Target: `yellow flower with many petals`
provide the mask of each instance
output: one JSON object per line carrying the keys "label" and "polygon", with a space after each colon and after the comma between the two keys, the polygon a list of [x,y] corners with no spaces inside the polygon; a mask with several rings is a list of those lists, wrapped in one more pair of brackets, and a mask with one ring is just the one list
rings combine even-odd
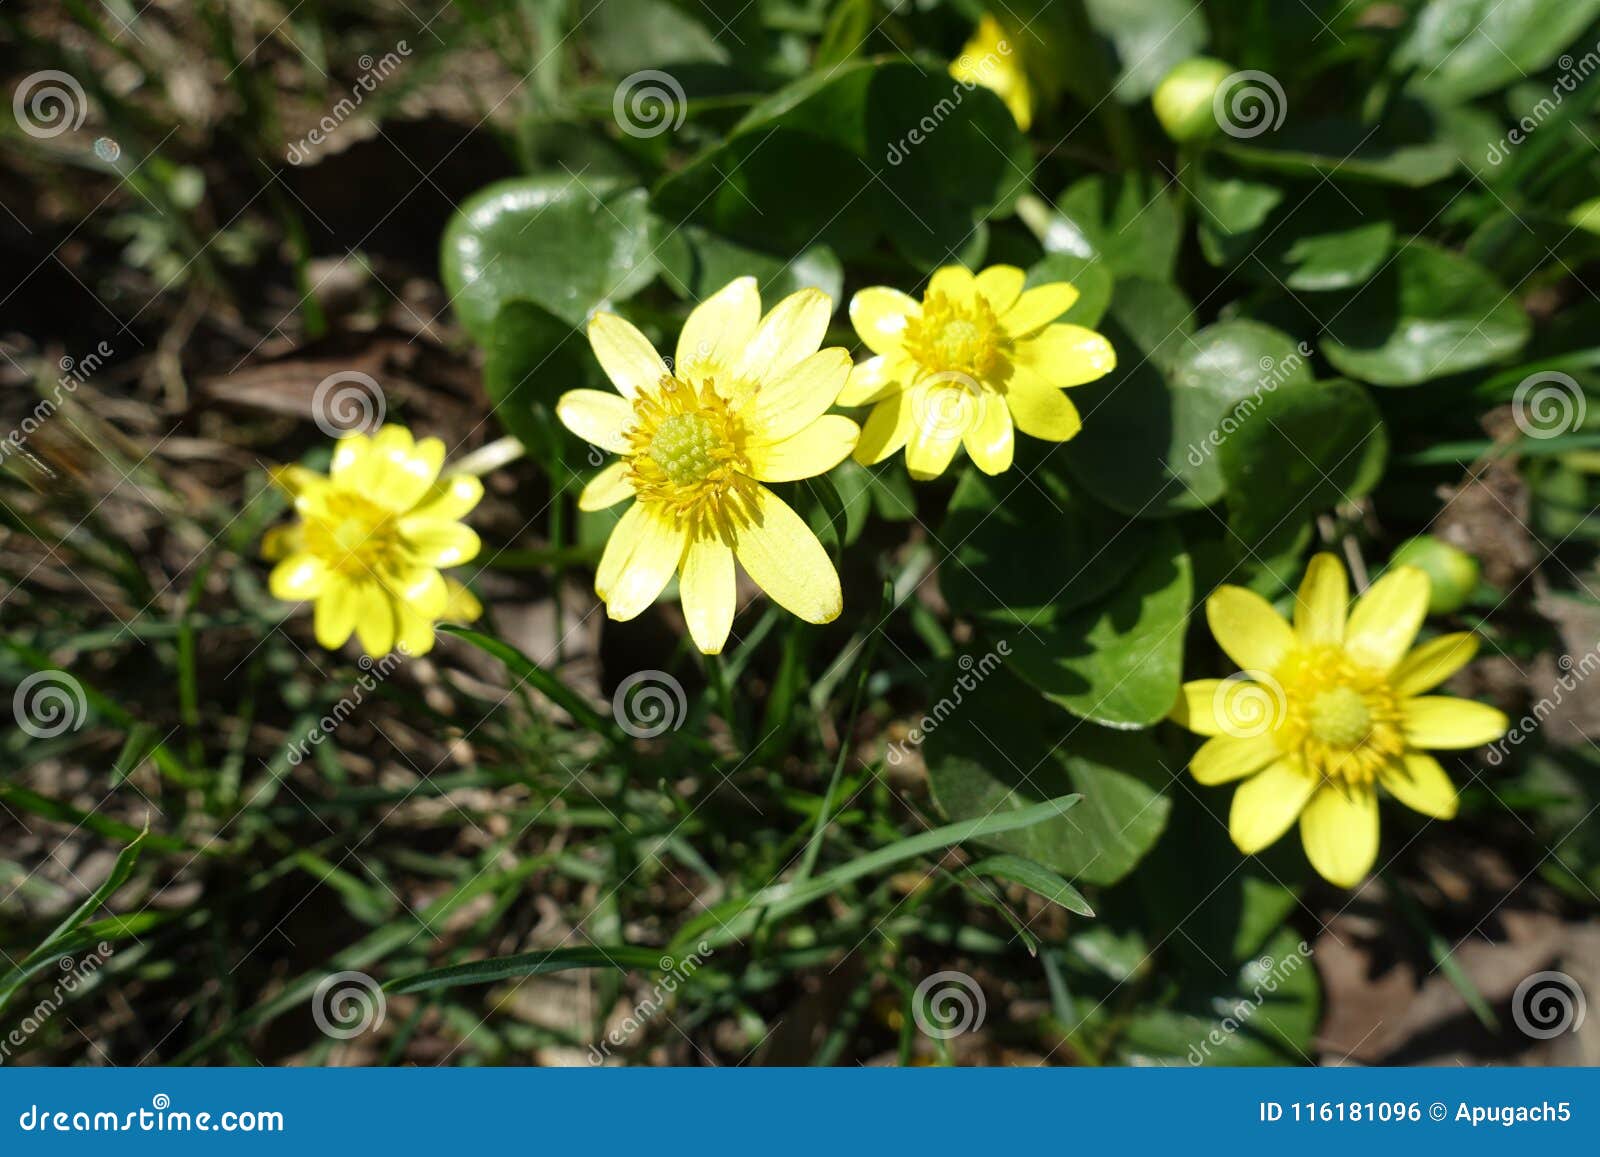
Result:
{"label": "yellow flower with many petals", "polygon": [[950,76],[968,86],[977,85],[991,89],[1003,100],[1021,130],[1026,132],[1031,124],[1033,109],[1033,93],[1020,53],[999,22],[991,15],[985,13],[963,49],[961,56],[949,66]]}
{"label": "yellow flower with many petals", "polygon": [[1320,875],[1340,887],[1353,887],[1369,873],[1377,855],[1379,835],[1377,787],[1423,815],[1448,820],[1457,812],[1457,794],[1443,767],[1425,749],[1465,749],[1492,742],[1507,731],[1503,713],[1474,701],[1426,694],[1471,660],[1478,645],[1472,633],[1448,634],[1411,647],[1428,608],[1430,582],[1423,570],[1395,566],[1350,607],[1346,571],[1335,555],[1325,553],[1313,557],[1298,593],[1292,627],[1261,596],[1235,586],[1220,586],[1207,600],[1207,618],[1218,644],[1244,671],[1237,676],[1186,683],[1172,718],[1206,739],[1189,766],[1199,783],[1213,785],[1243,779],[1232,800],[1229,831],[1240,850],[1252,855],[1278,840],[1297,818],[1307,856]]}
{"label": "yellow flower with many petals", "polygon": [[272,595],[285,600],[314,600],[316,641],[331,650],[342,646],[354,631],[365,653],[378,659],[396,648],[409,655],[425,654],[434,644],[434,624],[444,618],[475,620],[482,608],[464,586],[443,576],[440,570],[475,558],[480,546],[477,534],[459,520],[481,500],[482,486],[477,478],[463,475],[439,477],[446,449],[437,437],[415,441],[407,428],[387,424],[370,437],[358,433],[339,440],[326,476],[297,465],[274,470],[273,480],[292,497],[298,523],[269,531],[263,543],[263,555],[278,562],[269,577]]}
{"label": "yellow flower with many petals", "polygon": [[580,389],[562,395],[556,411],[567,428],[598,447],[622,455],[587,484],[578,501],[583,510],[598,510],[635,498],[611,534],[596,573],[596,590],[612,620],[630,620],[651,605],[675,573],[688,629],[703,653],[720,653],[736,611],[735,560],[771,598],[807,622],[830,623],[843,609],[839,578],[825,550],[800,515],[763,484],[796,481],[822,474],[846,458],[860,432],[851,419],[827,414],[850,373],[850,355],[841,348],[820,349],[834,305],[815,288],[791,294],[763,316],[755,278],[743,276],[703,302],[687,318],[670,371],[646,337],[623,319],[603,312],[592,317],[587,334],[597,359],[619,393]]}
{"label": "yellow flower with many petals", "polygon": [[1107,339],[1083,326],[1055,322],[1079,298],[1071,284],[1057,281],[1024,290],[1026,274],[1016,267],[997,264],[975,275],[960,266],[943,267],[933,275],[921,302],[897,290],[880,286],[860,290],[851,301],[850,316],[860,338],[876,354],[854,368],[839,405],[873,405],[856,451],[857,461],[873,465],[904,448],[911,477],[924,481],[941,475],[962,445],[979,469],[992,475],[1010,468],[1016,431],[1052,442],[1071,439],[1082,426],[1077,409],[1061,389],[1096,380],[1115,368],[1115,354]]}

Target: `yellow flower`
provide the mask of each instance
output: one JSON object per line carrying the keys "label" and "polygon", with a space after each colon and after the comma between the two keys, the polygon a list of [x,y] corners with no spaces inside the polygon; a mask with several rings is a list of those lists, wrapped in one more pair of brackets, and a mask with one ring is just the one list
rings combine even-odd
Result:
{"label": "yellow flower", "polygon": [[1411,648],[1427,610],[1430,583],[1423,570],[1396,566],[1371,586],[1348,613],[1349,598],[1345,568],[1333,554],[1313,557],[1299,590],[1292,627],[1261,597],[1241,587],[1220,586],[1207,601],[1207,619],[1218,644],[1245,671],[1228,679],[1187,682],[1171,718],[1207,739],[1190,763],[1195,780],[1208,786],[1244,779],[1231,801],[1230,832],[1239,850],[1252,855],[1278,840],[1298,817],[1306,854],[1320,875],[1340,887],[1353,887],[1368,874],[1378,850],[1377,787],[1423,815],[1448,820],[1457,812],[1457,793],[1441,765],[1425,749],[1465,749],[1489,743],[1506,732],[1504,714],[1478,702],[1426,694],[1471,660],[1478,645],[1472,633],[1448,634]]}
{"label": "yellow flower", "polygon": [[598,510],[635,497],[612,533],[596,572],[596,590],[612,620],[630,620],[651,605],[675,573],[690,634],[703,653],[720,653],[736,610],[735,559],[768,596],[809,623],[830,623],[843,609],[839,578],[824,548],[802,518],[762,483],[796,481],[825,473],[851,453],[860,431],[849,418],[826,414],[848,377],[851,357],[843,348],[819,349],[834,306],[826,295],[812,288],[791,294],[763,316],[755,278],[736,279],[690,312],[670,370],[640,331],[613,314],[595,314],[587,331],[594,354],[619,394],[581,388],[562,395],[556,412],[571,432],[622,457],[593,478],[580,495],[580,509]]}
{"label": "yellow flower", "polygon": [[1020,129],[1026,132],[1032,123],[1033,96],[1021,55],[993,15],[985,14],[963,48],[961,56],[949,66],[950,76],[968,85],[978,85],[991,89],[1004,101]]}
{"label": "yellow flower", "polygon": [[991,475],[1008,470],[1013,458],[1014,428],[1037,438],[1060,443],[1074,437],[1081,425],[1077,409],[1061,390],[1100,378],[1115,367],[1115,352],[1103,336],[1080,325],[1053,324],[1080,296],[1072,284],[1055,282],[1024,290],[1025,274],[1014,266],[996,265],[974,275],[960,266],[943,267],[934,274],[920,303],[898,290],[880,286],[860,290],[851,301],[850,316],[860,338],[877,355],[855,366],[838,404],[875,406],[864,425],[855,458],[864,464],[879,463],[904,447],[911,477],[924,481],[941,475],[962,444],[978,468]]}
{"label": "yellow flower", "polygon": [[276,468],[272,479],[292,497],[299,523],[271,530],[262,543],[263,556],[278,562],[270,576],[271,594],[283,600],[315,600],[315,634],[319,645],[335,650],[355,632],[365,653],[378,659],[396,648],[409,655],[425,654],[434,644],[434,623],[445,618],[472,621],[482,608],[466,588],[442,576],[440,569],[469,561],[479,553],[479,536],[458,520],[480,501],[483,486],[475,476],[438,477],[446,449],[437,437],[415,441],[407,428],[388,424],[371,436],[354,434],[339,441],[327,477],[297,465]]}

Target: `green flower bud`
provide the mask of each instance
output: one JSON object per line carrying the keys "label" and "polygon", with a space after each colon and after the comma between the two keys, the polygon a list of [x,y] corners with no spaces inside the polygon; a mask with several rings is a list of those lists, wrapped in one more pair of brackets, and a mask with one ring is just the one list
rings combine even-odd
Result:
{"label": "green flower bud", "polygon": [[1391,565],[1411,565],[1423,570],[1431,580],[1429,611],[1433,614],[1447,614],[1458,610],[1467,603],[1478,585],[1480,565],[1475,557],[1432,536],[1424,535],[1407,540],[1392,554]]}
{"label": "green flower bud", "polygon": [[1180,144],[1202,140],[1214,134],[1218,127],[1213,110],[1214,96],[1223,81],[1235,71],[1228,63],[1210,57],[1193,57],[1175,66],[1159,84],[1152,97],[1154,112],[1169,137]]}
{"label": "green flower bud", "polygon": [[1600,197],[1595,197],[1583,202],[1571,210],[1568,215],[1568,222],[1574,227],[1592,234],[1600,234]]}

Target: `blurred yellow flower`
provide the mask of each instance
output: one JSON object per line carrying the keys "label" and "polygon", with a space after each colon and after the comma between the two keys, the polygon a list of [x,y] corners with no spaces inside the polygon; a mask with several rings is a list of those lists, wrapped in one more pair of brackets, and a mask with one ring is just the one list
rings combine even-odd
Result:
{"label": "blurred yellow flower", "polygon": [[434,644],[434,624],[444,618],[472,621],[482,608],[465,586],[443,577],[440,569],[465,563],[477,555],[480,545],[477,534],[459,521],[480,501],[483,486],[475,476],[438,477],[446,449],[437,437],[415,441],[407,428],[390,424],[370,436],[355,434],[338,441],[327,477],[300,466],[278,467],[272,480],[291,496],[299,522],[270,531],[263,541],[263,555],[277,563],[270,576],[271,594],[285,600],[314,600],[316,641],[331,650],[342,646],[354,631],[365,653],[377,659],[397,648],[409,655],[425,654]]}
{"label": "blurred yellow flower", "polygon": [[595,356],[619,393],[580,389],[562,395],[556,411],[568,429],[598,447],[622,455],[587,484],[578,501],[583,510],[598,510],[635,497],[613,531],[596,572],[596,590],[612,620],[630,620],[651,605],[675,573],[690,634],[703,653],[720,653],[736,611],[735,560],[771,598],[807,622],[833,621],[843,608],[839,578],[824,548],[802,518],[762,483],[796,481],[825,473],[851,453],[860,432],[853,420],[826,413],[849,376],[850,356],[843,348],[819,349],[834,307],[828,296],[813,288],[791,294],[763,316],[755,278],[737,279],[694,309],[685,322],[671,370],[637,328],[612,314],[595,314],[587,330]]}
{"label": "blurred yellow flower", "polygon": [[1020,129],[1026,132],[1032,123],[1033,95],[1020,53],[993,15],[985,14],[964,46],[960,57],[950,65],[950,76],[968,85],[978,85],[991,89],[1004,101]]}
{"label": "blurred yellow flower", "polygon": [[1098,332],[1074,324],[1052,324],[1076,302],[1079,292],[1067,282],[1053,282],[1024,290],[1025,273],[1014,266],[996,265],[975,275],[959,265],[938,269],[920,302],[891,287],[861,289],[850,302],[850,317],[860,337],[875,355],[853,368],[839,405],[873,405],[855,454],[862,464],[878,463],[904,448],[911,477],[924,481],[941,475],[962,445],[977,466],[991,476],[1011,467],[1015,431],[1057,443],[1073,438],[1081,424],[1077,409],[1061,390],[1098,379],[1115,367],[1115,352]]}
{"label": "blurred yellow flower", "polygon": [[1346,571],[1336,556],[1322,552],[1312,559],[1298,593],[1292,627],[1260,596],[1240,587],[1220,586],[1207,601],[1207,619],[1218,644],[1244,671],[1237,676],[1186,683],[1172,719],[1207,739],[1189,766],[1198,783],[1214,785],[1242,779],[1231,805],[1230,832],[1239,850],[1252,855],[1276,841],[1298,817],[1305,852],[1318,873],[1339,887],[1353,887],[1371,871],[1380,839],[1376,787],[1424,815],[1447,820],[1457,813],[1457,793],[1441,765],[1425,749],[1465,749],[1492,742],[1508,729],[1503,713],[1474,701],[1426,694],[1471,660],[1478,644],[1471,632],[1445,635],[1411,648],[1430,601],[1426,573],[1409,565],[1392,568],[1350,607]]}

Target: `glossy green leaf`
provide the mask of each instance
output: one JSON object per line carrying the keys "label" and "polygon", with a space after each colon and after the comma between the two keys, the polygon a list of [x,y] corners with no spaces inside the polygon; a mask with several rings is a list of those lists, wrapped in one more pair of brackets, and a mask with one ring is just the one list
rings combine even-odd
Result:
{"label": "glossy green leaf", "polygon": [[1131,176],[1091,176],[1080,179],[1063,192],[1055,205],[1060,220],[1051,224],[1045,239],[1046,249],[1082,257],[1101,257],[1119,277],[1145,277],[1159,282],[1171,279],[1181,238],[1182,216],[1177,200],[1155,178],[1139,173]]}
{"label": "glossy green leaf", "polygon": [[1468,259],[1425,240],[1413,238],[1404,242],[1379,277],[1327,305],[1328,328],[1320,346],[1330,362],[1346,375],[1382,386],[1407,386],[1492,364],[1514,355],[1527,342],[1531,323],[1514,296],[1485,269]]}
{"label": "glossy green leaf", "polygon": [[416,973],[388,983],[385,989],[397,995],[546,974],[575,969],[604,968],[670,971],[673,966],[671,956],[658,949],[622,945],[602,946],[586,945],[530,952],[478,961]]}
{"label": "glossy green leaf", "polygon": [[981,681],[924,741],[923,750],[935,799],[944,813],[954,818],[1004,814],[1065,791],[1082,792],[1082,803],[1069,814],[1013,831],[986,835],[979,840],[985,846],[1028,858],[1069,879],[1103,884],[1117,881],[1135,866],[1164,828],[1169,802],[1160,793],[1168,778],[1155,745],[1146,734],[1113,731],[1067,717],[1002,668]]}
{"label": "glossy green leaf", "polygon": [[1411,85],[1416,90],[1441,101],[1463,101],[1487,94],[1535,73],[1552,63],[1586,28],[1600,18],[1600,0],[1429,0],[1416,15],[1391,61],[1396,71],[1414,73]]}
{"label": "glossy green leaf", "polygon": [[655,277],[645,192],[563,175],[517,178],[493,184],[464,202],[448,224],[442,244],[442,280],[463,325],[482,342],[490,341],[495,317],[503,303],[516,299],[532,301],[575,327],[583,324],[591,312],[629,298]]}

